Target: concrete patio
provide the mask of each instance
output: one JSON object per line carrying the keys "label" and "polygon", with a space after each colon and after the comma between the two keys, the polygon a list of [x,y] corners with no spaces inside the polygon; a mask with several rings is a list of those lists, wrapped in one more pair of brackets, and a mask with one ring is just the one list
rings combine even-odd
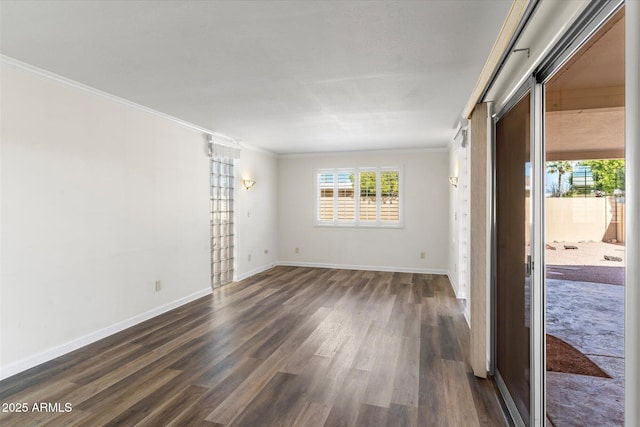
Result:
{"label": "concrete patio", "polygon": [[[598,283],[571,279],[589,277],[589,269],[593,269],[593,280],[606,281],[606,275],[599,274],[603,271],[611,273],[611,282],[619,282],[620,272],[624,270],[624,246],[599,242],[581,242],[569,244],[577,246],[578,250],[565,250],[564,243],[552,244],[557,250],[547,250],[547,333],[566,341],[584,354],[612,377],[603,378],[567,373],[547,372],[547,415],[554,426],[622,426],[624,418],[624,287],[618,284]],[[623,262],[613,262],[604,260],[603,254],[614,255],[622,258]]]}

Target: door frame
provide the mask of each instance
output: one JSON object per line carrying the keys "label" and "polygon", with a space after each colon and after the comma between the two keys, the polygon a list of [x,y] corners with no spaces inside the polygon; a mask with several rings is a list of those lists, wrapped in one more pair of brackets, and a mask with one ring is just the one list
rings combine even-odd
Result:
{"label": "door frame", "polygon": [[530,201],[531,223],[530,227],[532,267],[530,282],[531,301],[530,306],[530,414],[529,426],[541,425],[546,416],[545,407],[545,377],[546,365],[545,350],[546,322],[545,318],[544,261],[544,167],[543,98],[544,94],[542,85],[536,82],[535,76],[531,76],[518,89],[511,98],[492,119],[492,155],[492,176],[491,191],[493,195],[491,203],[491,351],[490,374],[494,376],[498,387],[513,420],[519,426],[526,425],[499,372],[496,367],[497,339],[497,249],[496,190],[497,156],[496,125],[526,94],[530,96],[530,131],[531,197]]}
{"label": "door frame", "polygon": [[[624,0],[596,0],[591,3],[530,76],[514,93],[497,114],[493,115],[491,140],[492,144],[491,223],[491,277],[490,286],[491,322],[490,335],[491,341],[490,374],[494,375],[498,388],[502,394],[513,421],[518,425],[525,425],[496,367],[496,318],[497,314],[496,293],[497,250],[496,241],[496,123],[519,102],[526,93],[530,93],[531,99],[531,147],[531,254],[533,259],[531,282],[531,334],[530,383],[531,387],[530,426],[545,426],[546,416],[546,291],[544,250],[545,244],[545,219],[544,112],[544,88],[546,83],[582,46],[604,23],[625,4]],[[629,335],[633,317],[632,310],[638,310],[638,290],[625,289],[625,422],[631,426],[640,418],[639,409],[630,407],[640,393],[637,368],[629,369],[638,359],[638,338]],[[632,178],[638,176],[636,169],[639,148],[626,144],[627,177],[626,182],[631,184],[627,190],[627,203],[637,203],[638,189],[632,187]],[[638,241],[632,240],[638,236],[637,220],[630,213],[627,217],[626,231],[627,253],[631,256],[638,253]],[[627,138],[640,133],[637,126],[629,123],[630,118],[638,116],[638,104],[626,104]],[[638,268],[632,270],[627,266],[626,281],[630,283],[638,279]],[[626,93],[632,92],[629,84],[631,79],[628,72],[631,67],[627,64]],[[632,17],[638,15],[640,7],[634,3]],[[628,29],[626,55],[633,51],[629,43]],[[635,51],[634,61],[638,63],[638,53]],[[634,86],[637,92],[638,81]],[[626,62],[633,58],[625,58]]]}

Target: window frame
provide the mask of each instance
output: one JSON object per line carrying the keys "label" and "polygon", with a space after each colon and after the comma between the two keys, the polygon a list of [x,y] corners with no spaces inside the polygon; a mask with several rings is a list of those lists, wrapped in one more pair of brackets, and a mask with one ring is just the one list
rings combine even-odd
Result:
{"label": "window frame", "polygon": [[[403,166],[386,166],[382,167],[361,167],[339,168],[319,168],[314,171],[314,225],[318,227],[344,227],[367,228],[404,228],[404,173]],[[381,215],[382,194],[381,193],[381,178],[384,172],[398,172],[398,220],[382,220]],[[375,172],[376,176],[376,208],[375,206],[376,217],[374,221],[361,220],[361,201],[360,174],[363,172]],[[338,187],[339,183],[338,174],[343,174],[349,173],[354,175],[354,215],[353,219],[345,220],[338,219],[339,212],[338,209]],[[333,220],[321,220],[320,215],[321,201],[320,174],[333,174]]]}

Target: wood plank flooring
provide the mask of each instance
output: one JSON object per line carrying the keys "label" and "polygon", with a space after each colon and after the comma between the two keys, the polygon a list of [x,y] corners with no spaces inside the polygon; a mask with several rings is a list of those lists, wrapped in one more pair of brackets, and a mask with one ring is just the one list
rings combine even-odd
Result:
{"label": "wood plank flooring", "polygon": [[[469,331],[446,276],[288,267],[278,267],[241,282],[228,285],[203,298],[35,368],[0,382],[0,404],[27,403],[27,413],[0,412],[0,426],[114,425],[183,426],[406,426],[506,426],[492,383],[472,376],[468,359]],[[33,411],[33,404],[52,403],[44,412]],[[70,404],[71,412],[65,412],[65,404]]]}

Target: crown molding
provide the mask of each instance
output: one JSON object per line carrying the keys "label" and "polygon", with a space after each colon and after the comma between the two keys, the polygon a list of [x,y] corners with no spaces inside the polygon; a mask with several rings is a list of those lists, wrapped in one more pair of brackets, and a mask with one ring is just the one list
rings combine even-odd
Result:
{"label": "crown molding", "polygon": [[20,61],[5,55],[0,55],[0,64],[9,67],[33,74],[39,77],[56,82],[75,89],[98,96],[113,102],[172,122],[181,126],[207,135],[216,140],[232,141],[236,142],[236,139],[206,128],[159,111],[103,91],[57,74],[37,67]]}

